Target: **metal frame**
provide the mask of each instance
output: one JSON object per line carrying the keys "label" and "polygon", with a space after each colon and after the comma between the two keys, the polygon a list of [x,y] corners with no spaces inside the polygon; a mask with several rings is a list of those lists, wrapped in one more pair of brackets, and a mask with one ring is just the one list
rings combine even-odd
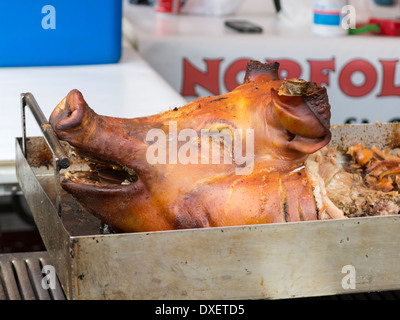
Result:
{"label": "metal frame", "polygon": [[26,151],[26,126],[25,107],[28,106],[37,122],[50,149],[53,155],[53,164],[56,183],[56,202],[58,215],[61,216],[62,210],[60,196],[60,170],[68,168],[70,165],[70,161],[65,152],[54,130],[47,120],[33,95],[30,93],[22,93],[21,96],[22,120],[22,150],[25,157],[27,156]]}

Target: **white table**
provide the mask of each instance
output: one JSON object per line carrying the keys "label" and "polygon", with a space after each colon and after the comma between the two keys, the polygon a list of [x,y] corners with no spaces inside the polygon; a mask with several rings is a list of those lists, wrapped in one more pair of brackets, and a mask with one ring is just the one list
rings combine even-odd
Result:
{"label": "white table", "polygon": [[[341,124],[347,121],[358,123],[365,121],[373,122],[377,121],[386,122],[400,117],[400,65],[399,61],[400,38],[366,35],[334,37],[318,37],[312,33],[311,26],[295,27],[284,25],[277,19],[274,13],[246,14],[241,13],[234,16],[222,17],[186,15],[181,14],[168,16],[155,13],[152,7],[130,5],[125,2],[124,11],[124,33],[145,60],[179,92],[188,100],[201,96],[213,95],[226,92],[243,79],[243,61],[247,59],[266,60],[284,60],[281,65],[283,71],[281,76],[296,77],[318,82],[327,87],[332,107],[332,124]],[[265,31],[261,34],[239,34],[224,26],[224,20],[233,18],[238,19],[244,18],[262,26]],[[381,97],[382,88],[387,89]]]}

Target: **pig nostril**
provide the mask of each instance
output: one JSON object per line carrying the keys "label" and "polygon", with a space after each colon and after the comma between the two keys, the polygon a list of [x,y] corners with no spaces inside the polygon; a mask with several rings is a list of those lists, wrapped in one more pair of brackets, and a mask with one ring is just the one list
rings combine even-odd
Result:
{"label": "pig nostril", "polygon": [[286,129],[288,137],[288,139],[287,139],[289,142],[293,140],[296,136],[296,135],[292,133],[288,130]]}

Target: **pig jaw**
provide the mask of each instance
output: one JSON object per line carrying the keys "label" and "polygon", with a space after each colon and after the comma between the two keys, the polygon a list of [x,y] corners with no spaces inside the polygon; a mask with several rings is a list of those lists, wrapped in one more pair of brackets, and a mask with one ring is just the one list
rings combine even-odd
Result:
{"label": "pig jaw", "polygon": [[150,199],[147,189],[140,180],[130,184],[122,185],[105,184],[97,185],[86,182],[77,182],[72,179],[65,179],[62,183],[62,187],[76,199],[88,212],[92,214],[104,223],[110,225],[116,231],[128,232],[141,231],[148,231],[167,230],[173,228],[173,224],[169,223],[169,219],[160,219],[160,209],[150,203]]}

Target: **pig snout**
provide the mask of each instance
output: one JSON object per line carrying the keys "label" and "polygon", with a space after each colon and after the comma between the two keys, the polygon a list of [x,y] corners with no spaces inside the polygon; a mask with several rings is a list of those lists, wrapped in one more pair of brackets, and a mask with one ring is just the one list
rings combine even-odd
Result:
{"label": "pig snout", "polygon": [[86,119],[87,119],[88,107],[80,91],[76,90],[70,91],[68,95],[59,103],[52,113],[49,120],[50,123],[58,135],[63,133],[77,128],[83,125]]}

